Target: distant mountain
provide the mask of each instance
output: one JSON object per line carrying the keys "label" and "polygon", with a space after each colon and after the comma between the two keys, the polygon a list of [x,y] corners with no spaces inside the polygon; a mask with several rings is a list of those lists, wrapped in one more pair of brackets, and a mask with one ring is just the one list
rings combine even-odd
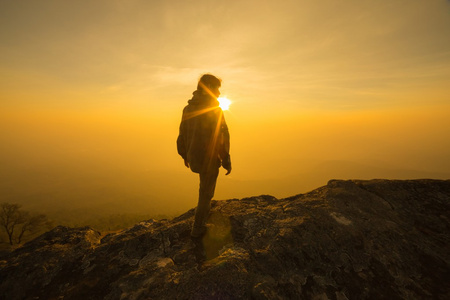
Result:
{"label": "distant mountain", "polygon": [[[105,218],[115,214],[146,214],[150,216],[163,215],[177,215],[196,205],[198,194],[198,176],[181,166],[179,171],[143,170],[130,167],[121,169],[116,166],[72,164],[29,166],[0,168],[0,202],[20,203],[24,209],[45,214],[57,223],[65,225],[76,224],[93,225],[82,219]],[[306,165],[298,164],[298,168],[290,173],[285,173],[280,169],[270,177],[263,179],[256,174],[254,179],[233,174],[228,177],[221,175],[217,185],[215,199],[240,198],[257,194],[269,194],[281,198],[297,193],[303,193],[325,184],[330,178],[347,179],[374,179],[378,178],[391,179],[419,179],[423,178],[450,179],[450,173],[431,172],[398,168],[383,162],[373,162],[339,161],[335,160]],[[235,172],[239,172],[238,166]]]}
{"label": "distant mountain", "polygon": [[360,162],[354,161],[338,160],[322,161],[311,166],[299,166],[297,172],[292,174],[287,174],[284,176],[271,178],[263,180],[248,180],[242,181],[230,179],[222,180],[218,183],[219,192],[218,197],[223,199],[229,197],[243,197],[249,193],[261,193],[275,195],[278,197],[287,197],[296,193],[303,193],[325,184],[330,178],[345,179],[363,179],[367,180],[380,178],[387,179],[422,179],[426,178],[443,179],[450,179],[450,172],[433,172],[420,170],[401,168],[383,162],[375,161]]}
{"label": "distant mountain", "polygon": [[281,199],[266,195],[254,197],[213,202],[207,232],[201,241],[191,241],[189,234],[193,221],[193,209],[171,220],[148,220],[122,231],[104,236],[89,227],[79,228],[57,227],[0,259],[0,298],[5,299],[238,299],[450,299],[450,255],[450,180],[381,180],[330,180],[327,185],[307,193]]}

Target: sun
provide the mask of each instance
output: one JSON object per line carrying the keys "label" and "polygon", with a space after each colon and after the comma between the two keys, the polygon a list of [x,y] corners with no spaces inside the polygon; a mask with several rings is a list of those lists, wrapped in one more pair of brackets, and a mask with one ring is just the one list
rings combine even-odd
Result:
{"label": "sun", "polygon": [[223,111],[228,110],[230,105],[231,105],[231,101],[226,97],[220,97],[216,99],[219,101],[219,106]]}

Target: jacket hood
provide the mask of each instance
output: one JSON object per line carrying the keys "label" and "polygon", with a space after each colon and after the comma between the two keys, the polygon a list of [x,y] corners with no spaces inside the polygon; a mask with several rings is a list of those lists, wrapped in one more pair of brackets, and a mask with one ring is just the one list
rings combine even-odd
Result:
{"label": "jacket hood", "polygon": [[211,96],[207,94],[205,94],[201,91],[199,90],[197,90],[193,92],[193,96],[188,102],[189,105],[209,106],[219,106],[219,104],[218,100]]}

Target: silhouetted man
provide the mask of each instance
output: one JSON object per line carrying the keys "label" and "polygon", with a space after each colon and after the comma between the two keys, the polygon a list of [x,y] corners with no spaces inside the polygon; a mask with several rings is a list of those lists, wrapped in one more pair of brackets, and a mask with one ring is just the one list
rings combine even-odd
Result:
{"label": "silhouetted man", "polygon": [[197,86],[197,90],[193,92],[193,97],[188,101],[188,105],[184,108],[177,143],[178,152],[184,160],[185,166],[191,169],[192,172],[199,173],[200,179],[199,197],[195,215],[195,220],[191,233],[191,237],[198,238],[204,235],[206,231],[206,223],[209,213],[210,207],[210,203],[214,195],[215,188],[220,166],[223,166],[227,171],[226,175],[230,174],[231,170],[231,162],[229,153],[230,143],[229,132],[221,109],[217,98],[220,94],[221,80],[213,75],[205,74],[200,79]]}

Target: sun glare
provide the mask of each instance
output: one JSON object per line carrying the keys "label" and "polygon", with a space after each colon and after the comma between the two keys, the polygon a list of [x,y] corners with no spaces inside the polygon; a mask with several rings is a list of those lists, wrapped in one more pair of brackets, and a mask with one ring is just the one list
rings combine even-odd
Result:
{"label": "sun glare", "polygon": [[219,106],[223,111],[228,110],[230,105],[231,105],[231,101],[228,98],[224,97],[220,97],[216,99],[219,101]]}

